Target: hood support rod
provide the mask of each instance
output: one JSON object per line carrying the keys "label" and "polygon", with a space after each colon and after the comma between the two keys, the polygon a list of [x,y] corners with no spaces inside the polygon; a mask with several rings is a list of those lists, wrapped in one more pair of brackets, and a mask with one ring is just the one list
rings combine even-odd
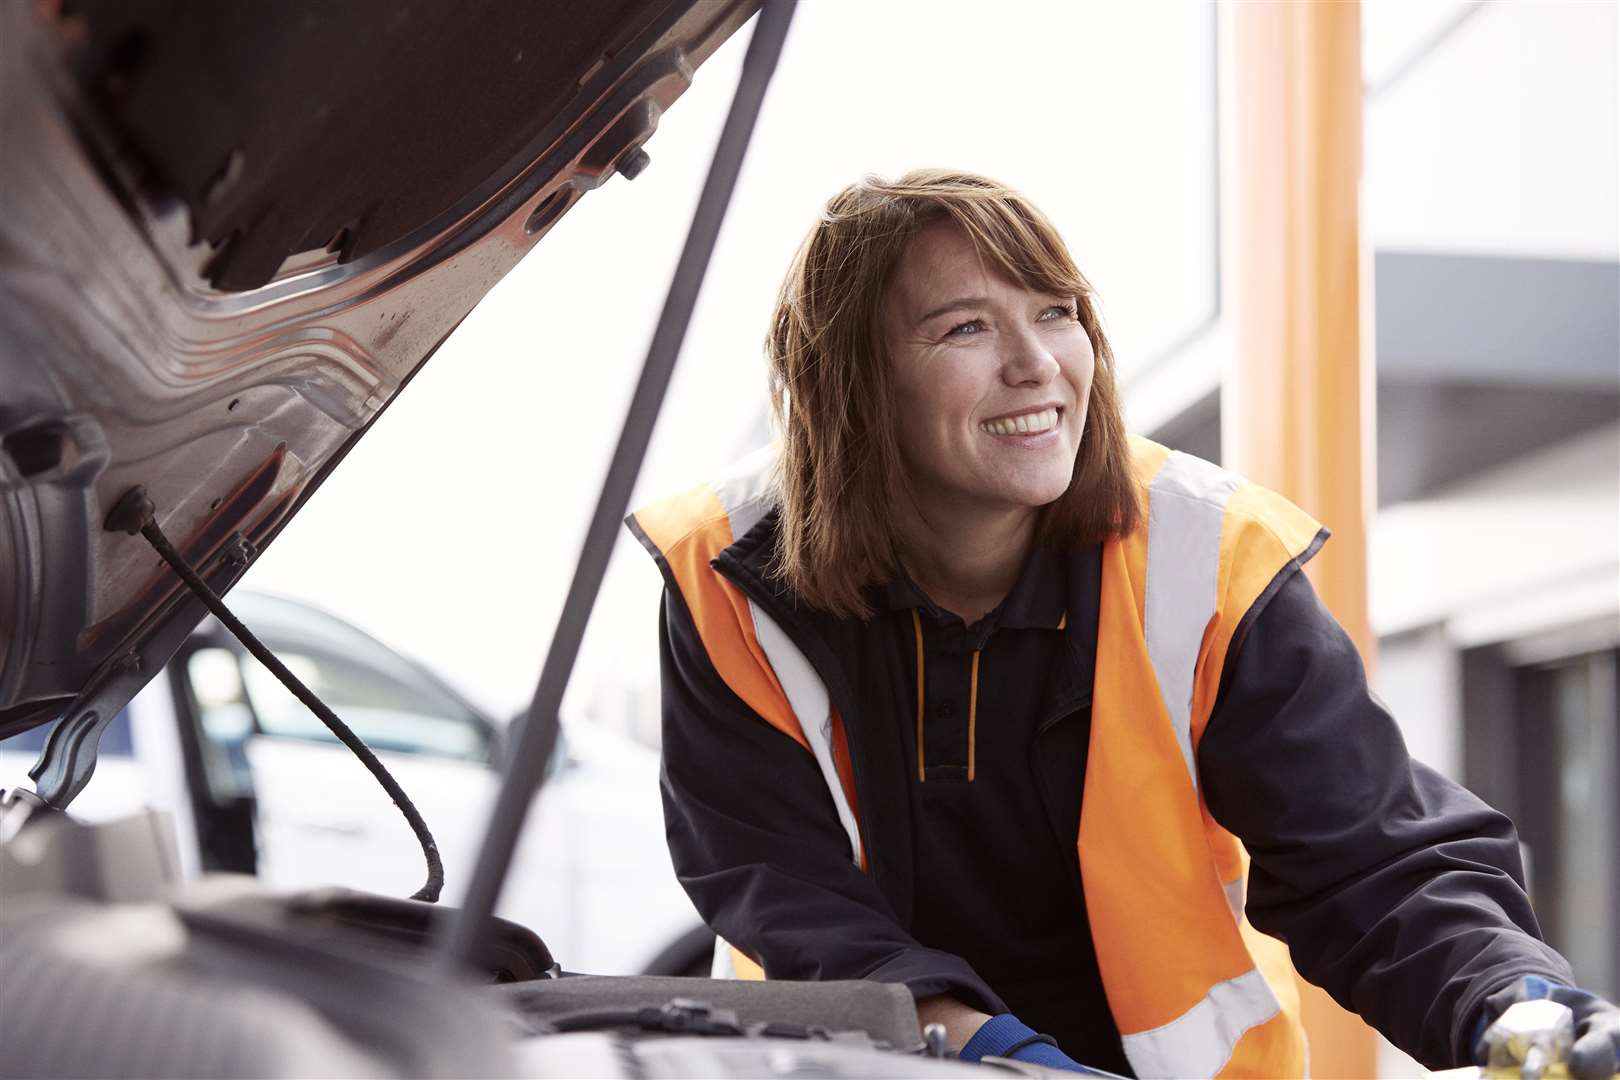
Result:
{"label": "hood support rod", "polygon": [[440,966],[457,973],[467,970],[487,930],[531,804],[542,784],[557,739],[561,701],[661,407],[768,85],[780,55],[796,0],[766,0],[750,41],[740,78],[675,272],[615,449],[529,710],[523,719],[462,905],[440,948]]}

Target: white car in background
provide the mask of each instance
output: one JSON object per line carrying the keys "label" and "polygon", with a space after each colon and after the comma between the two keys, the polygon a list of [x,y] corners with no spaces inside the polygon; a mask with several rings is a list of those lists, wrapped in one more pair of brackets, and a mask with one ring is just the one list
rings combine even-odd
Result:
{"label": "white car in background", "polygon": [[[422,854],[417,841],[383,790],[329,730],[210,618],[201,624],[159,677],[147,684],[103,734],[95,775],[71,809],[82,820],[110,820],[149,806],[174,814],[184,874],[225,870],[252,873],[274,889],[293,891],[336,885],[404,897],[420,884]],[[565,970],[598,974],[707,974],[714,944],[675,878],[664,841],[655,752],[605,728],[567,723],[547,782],[520,843],[498,913],[539,933]],[[332,615],[291,600],[236,591],[229,599],[234,612],[373,749],[415,802],[436,836],[446,870],[445,902],[459,903],[500,778],[498,768],[507,733],[428,671]],[[0,787],[20,786],[49,729],[42,727],[0,743]]]}

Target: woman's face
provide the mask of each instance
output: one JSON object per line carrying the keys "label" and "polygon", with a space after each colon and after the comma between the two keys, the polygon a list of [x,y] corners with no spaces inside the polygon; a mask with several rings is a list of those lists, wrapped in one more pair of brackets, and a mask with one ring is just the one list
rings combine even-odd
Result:
{"label": "woman's face", "polygon": [[1001,276],[979,258],[968,238],[952,224],[936,223],[919,232],[904,252],[882,307],[882,327],[893,368],[899,448],[910,487],[926,517],[1038,508],[1059,498],[1069,485],[1077,458],[1095,364],[1093,346],[1077,316],[1076,297],[1035,292]]}

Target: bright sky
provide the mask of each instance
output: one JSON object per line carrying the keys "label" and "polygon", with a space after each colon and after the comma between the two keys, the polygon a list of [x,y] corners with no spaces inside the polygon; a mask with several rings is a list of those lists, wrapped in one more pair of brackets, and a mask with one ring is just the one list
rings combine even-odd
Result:
{"label": "bright sky", "polygon": [[[819,208],[834,191],[868,171],[894,175],[920,165],[947,165],[985,172],[1022,188],[1054,218],[1102,298],[1103,313],[1124,366],[1140,360],[1200,320],[1212,302],[1212,15],[1203,5],[999,5],[992,20],[981,3],[801,4],[724,228],[639,488],[643,500],[699,482],[760,437],[765,409],[760,341],[783,270]],[[256,565],[242,586],[311,600],[430,664],[500,715],[525,706],[578,554],[578,547],[736,81],[750,27],[707,63],[647,146],[654,163],[633,184],[618,178],[585,198],[476,310]],[[657,572],[626,536],[620,542],[570,696],[571,707],[656,681]]]}
{"label": "bright sky", "polygon": [[[734,199],[638,489],[641,502],[698,482],[760,440],[765,408],[760,344],[776,289],[792,252],[828,195],[863,174],[942,164],[982,171],[1024,189],[1054,219],[1095,288],[1125,375],[1201,321],[1213,302],[1213,6],[1204,3],[846,2],[801,3]],[[632,184],[618,177],[585,198],[481,304],[250,572],[243,586],[311,600],[427,662],[499,716],[526,705],[733,89],[751,27],[704,65],[648,145],[653,165]],[[1409,75],[1367,105],[1364,224],[1375,247],[1617,257],[1615,4],[1492,5],[1471,14],[1459,0],[1385,0],[1363,6],[1367,78],[1376,84],[1461,13],[1469,17]],[[636,545],[621,536],[570,694],[569,709],[655,706],[658,574]]]}

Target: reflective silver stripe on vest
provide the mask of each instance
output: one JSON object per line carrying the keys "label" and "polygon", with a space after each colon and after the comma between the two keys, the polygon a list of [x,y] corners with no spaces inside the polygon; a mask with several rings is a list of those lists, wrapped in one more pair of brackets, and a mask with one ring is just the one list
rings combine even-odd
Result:
{"label": "reflective silver stripe on vest", "polygon": [[731,526],[733,542],[743,537],[774,506],[774,494],[770,486],[771,474],[777,455],[773,447],[768,446],[752,452],[736,463],[726,474],[710,483],[727,515]]}
{"label": "reflective silver stripe on vest", "polygon": [[1246,897],[1246,878],[1242,875],[1231,881],[1223,883],[1222,887],[1235,921],[1241,924],[1243,920]]}
{"label": "reflective silver stripe on vest", "polygon": [[[828,692],[810,663],[779,625],[750,598],[748,602],[757,639],[780,683],[820,769],[849,842],[852,861],[858,868],[863,860],[858,824],[837,772],[832,745],[832,717]],[[774,447],[765,447],[745,457],[726,477],[711,483],[731,523],[733,541],[742,537],[774,506],[775,494],[769,482],[777,453]]]}
{"label": "reflective silver stripe on vest", "polygon": [[737,976],[734,958],[731,945],[723,938],[716,936],[713,956],[711,962],[710,978],[715,979],[735,980]]}
{"label": "reflective silver stripe on vest", "polygon": [[838,817],[848,837],[852,861],[858,868],[863,860],[858,824],[837,772],[832,747],[832,720],[829,697],[825,687],[806,658],[770,616],[760,610],[750,601],[757,637],[787,695],[833,800]]}
{"label": "reflective silver stripe on vest", "polygon": [[[1222,535],[1226,504],[1243,481],[1218,467],[1180,452],[1173,451],[1149,487],[1149,515],[1144,629],[1150,661],[1192,785],[1198,790],[1198,775],[1192,740],[1191,708],[1198,655],[1206,630],[1217,609]],[[1245,1032],[1277,1016],[1281,1004],[1257,968],[1215,986],[1196,1005],[1171,1022],[1154,1030],[1122,1036],[1126,1056],[1139,1077],[1215,1077],[1228,1062]],[[1242,923],[1246,882],[1241,878],[1221,885],[1235,922]]]}
{"label": "reflective silver stripe on vest", "polygon": [[1225,1067],[1243,1034],[1253,1027],[1272,1019],[1281,1007],[1259,970],[1252,970],[1242,975],[1215,985],[1201,1002],[1173,1021],[1153,1030],[1121,1037],[1125,1053],[1137,1077],[1188,1077],[1213,1078]]}
{"label": "reflective silver stripe on vest", "polygon": [[1194,789],[1199,785],[1191,737],[1191,705],[1196,664],[1204,632],[1216,609],[1222,527],[1226,503],[1240,484],[1239,478],[1206,461],[1173,451],[1150,485],[1144,630],[1151,663]]}

